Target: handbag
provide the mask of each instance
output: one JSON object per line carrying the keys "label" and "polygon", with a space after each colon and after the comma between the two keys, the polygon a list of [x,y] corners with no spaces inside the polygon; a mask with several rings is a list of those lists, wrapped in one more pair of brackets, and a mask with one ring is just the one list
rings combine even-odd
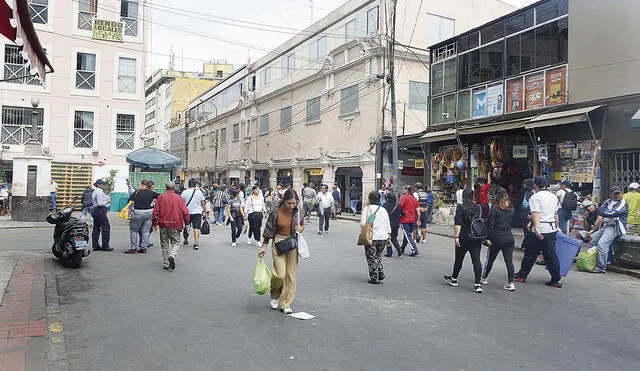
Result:
{"label": "handbag", "polygon": [[296,235],[292,236],[290,236],[276,243],[275,242],[276,251],[277,249],[277,254],[280,255],[285,254],[294,249],[298,249],[298,240]]}
{"label": "handbag", "polygon": [[302,235],[298,232],[296,232],[296,233],[298,237],[298,254],[302,260],[307,260],[310,256],[308,245],[306,241]]}
{"label": "handbag", "polygon": [[120,210],[119,214],[118,214],[121,219],[126,220],[130,220],[132,216],[133,201],[128,201],[128,203]]}
{"label": "handbag", "polygon": [[358,239],[357,246],[368,246],[372,245],[373,241],[373,224],[375,220],[376,214],[380,208],[378,205],[378,209],[374,213],[369,215],[365,224],[361,230]]}

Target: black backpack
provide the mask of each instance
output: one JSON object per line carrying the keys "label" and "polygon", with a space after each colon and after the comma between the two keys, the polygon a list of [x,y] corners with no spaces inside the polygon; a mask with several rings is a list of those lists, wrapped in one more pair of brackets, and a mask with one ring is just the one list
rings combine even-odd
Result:
{"label": "black backpack", "polygon": [[481,206],[477,205],[480,212],[472,214],[470,210],[469,213],[470,222],[469,229],[467,235],[468,239],[474,241],[483,241],[487,239],[488,233],[488,229],[486,224],[482,216],[482,211]]}
{"label": "black backpack", "polygon": [[562,208],[568,211],[573,211],[577,210],[578,197],[577,196],[575,192],[571,191],[566,191],[565,189],[565,194],[562,202],[561,205]]}

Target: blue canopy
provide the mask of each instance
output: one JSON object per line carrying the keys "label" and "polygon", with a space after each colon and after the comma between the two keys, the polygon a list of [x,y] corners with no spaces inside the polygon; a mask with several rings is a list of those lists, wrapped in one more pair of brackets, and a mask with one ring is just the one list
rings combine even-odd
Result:
{"label": "blue canopy", "polygon": [[143,167],[158,170],[172,170],[173,168],[182,164],[182,160],[176,156],[166,151],[155,148],[145,147],[131,152],[126,157],[127,162],[136,167]]}

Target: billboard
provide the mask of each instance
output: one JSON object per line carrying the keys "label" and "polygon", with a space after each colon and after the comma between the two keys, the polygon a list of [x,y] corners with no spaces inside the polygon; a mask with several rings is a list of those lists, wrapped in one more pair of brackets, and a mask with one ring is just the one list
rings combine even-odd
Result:
{"label": "billboard", "polygon": [[506,113],[510,113],[522,111],[524,109],[523,98],[524,89],[523,88],[523,78],[519,77],[511,80],[507,80],[506,84],[507,88],[506,93]]}
{"label": "billboard", "polygon": [[567,103],[567,96],[566,92],[567,76],[566,66],[562,66],[557,68],[551,69],[546,71],[545,85],[546,89],[546,94],[548,98],[545,105],[549,106]]}
{"label": "billboard", "polygon": [[487,114],[487,92],[484,88],[480,90],[474,90],[472,94],[472,118],[476,118],[485,117]]}
{"label": "billboard", "polygon": [[504,103],[503,90],[503,84],[498,84],[489,86],[488,85],[486,98],[487,102],[487,114],[490,116],[497,115],[501,115],[503,112]]}
{"label": "billboard", "polygon": [[545,75],[543,71],[539,73],[533,74],[525,76],[525,85],[524,89],[525,97],[525,110],[540,108],[544,107],[544,103],[545,99],[544,95]]}

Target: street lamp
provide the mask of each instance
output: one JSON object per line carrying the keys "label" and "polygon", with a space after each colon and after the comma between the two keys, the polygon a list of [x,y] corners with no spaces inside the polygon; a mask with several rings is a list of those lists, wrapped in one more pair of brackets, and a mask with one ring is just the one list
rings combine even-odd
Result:
{"label": "street lamp", "polygon": [[33,108],[31,114],[32,112],[31,125],[31,130],[30,135],[29,144],[39,144],[37,140],[37,130],[38,116],[39,112],[38,112],[37,108],[40,102],[38,98],[34,97],[33,96],[30,101]]}

